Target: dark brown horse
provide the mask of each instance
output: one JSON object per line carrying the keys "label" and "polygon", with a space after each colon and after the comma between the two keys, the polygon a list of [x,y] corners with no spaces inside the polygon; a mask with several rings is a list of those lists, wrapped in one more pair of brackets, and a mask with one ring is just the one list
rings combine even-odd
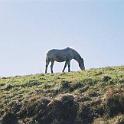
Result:
{"label": "dark brown horse", "polygon": [[54,61],[60,62],[64,62],[65,60],[65,64],[62,72],[64,72],[67,65],[68,65],[68,72],[70,72],[70,62],[73,58],[74,59],[79,63],[79,66],[81,70],[85,70],[84,62],[83,57],[82,59],[78,52],[71,48],[67,47],[67,48],[61,50],[55,49],[51,49],[53,50],[48,51],[46,59],[46,66],[45,73],[47,73],[47,69],[50,62],[51,62],[51,73],[53,73],[53,69]]}

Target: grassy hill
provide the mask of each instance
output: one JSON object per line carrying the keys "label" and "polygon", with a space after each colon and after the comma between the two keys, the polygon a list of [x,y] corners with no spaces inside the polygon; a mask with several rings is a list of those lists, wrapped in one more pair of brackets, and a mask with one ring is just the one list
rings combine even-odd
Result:
{"label": "grassy hill", "polygon": [[0,124],[18,124],[16,123],[23,124],[124,124],[124,66],[117,67],[110,67],[94,69],[90,69],[85,71],[65,73],[47,74],[41,74],[22,76],[8,77],[4,77],[0,78]]}

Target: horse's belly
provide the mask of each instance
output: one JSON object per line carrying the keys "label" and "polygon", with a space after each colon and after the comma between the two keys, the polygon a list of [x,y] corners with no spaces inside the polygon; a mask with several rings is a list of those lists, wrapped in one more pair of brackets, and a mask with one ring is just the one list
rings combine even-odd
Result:
{"label": "horse's belly", "polygon": [[64,62],[65,60],[61,58],[62,59],[56,59],[57,62]]}
{"label": "horse's belly", "polygon": [[66,61],[66,58],[60,56],[56,56],[55,60],[58,62],[61,62]]}

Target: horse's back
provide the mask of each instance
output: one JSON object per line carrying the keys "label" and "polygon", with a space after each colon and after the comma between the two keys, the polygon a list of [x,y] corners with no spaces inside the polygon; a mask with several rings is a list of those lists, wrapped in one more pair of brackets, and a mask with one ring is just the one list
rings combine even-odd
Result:
{"label": "horse's back", "polygon": [[58,54],[62,54],[66,53],[67,54],[70,49],[68,46],[67,48],[63,49],[52,49],[47,52],[47,55]]}
{"label": "horse's back", "polygon": [[66,59],[71,59],[72,57],[70,48],[67,48],[63,49],[52,49],[47,52],[47,56],[50,60],[51,59],[55,60],[59,62],[64,61],[66,61]]}

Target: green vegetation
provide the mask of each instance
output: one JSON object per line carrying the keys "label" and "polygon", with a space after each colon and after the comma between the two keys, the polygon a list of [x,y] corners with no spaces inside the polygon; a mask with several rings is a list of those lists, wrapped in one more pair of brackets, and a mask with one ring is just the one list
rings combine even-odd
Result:
{"label": "green vegetation", "polygon": [[120,66],[118,67],[110,67],[94,69],[90,69],[85,71],[65,73],[47,74],[40,74],[23,76],[7,77],[0,77],[0,116],[1,117],[0,124],[7,124],[8,122],[14,124],[18,123],[21,124],[123,124],[124,122],[124,66]]}

